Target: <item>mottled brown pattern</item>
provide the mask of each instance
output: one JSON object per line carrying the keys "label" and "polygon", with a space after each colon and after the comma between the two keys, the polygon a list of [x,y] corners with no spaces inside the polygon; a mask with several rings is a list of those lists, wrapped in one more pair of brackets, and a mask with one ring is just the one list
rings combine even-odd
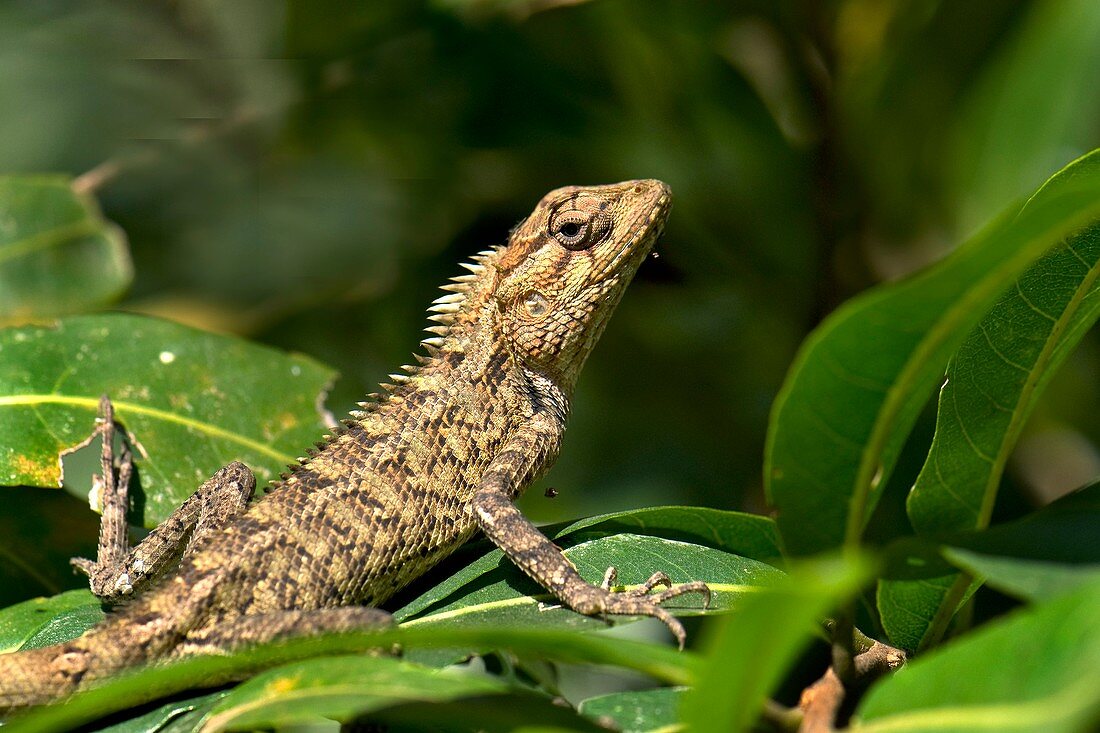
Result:
{"label": "mottled brown pattern", "polygon": [[[423,363],[391,378],[395,382],[257,501],[245,506],[253,488],[246,467],[236,463],[222,470],[144,543],[132,549],[119,545],[121,533],[105,511],[99,562],[81,561],[99,595],[116,597],[144,590],[86,635],[63,646],[0,657],[0,707],[42,703],[126,666],[185,654],[204,653],[293,634],[305,634],[382,622],[381,613],[360,607],[379,604],[481,528],[522,568],[568,605],[586,613],[648,614],[663,619],[682,641],[680,625],[656,604],[677,593],[706,590],[696,582],[650,596],[619,594],[583,582],[558,550],[525,520],[510,502],[556,459],[576,377],[634,273],[661,231],[669,208],[669,190],[659,181],[631,181],[609,186],[563,188],[550,193],[513,232],[507,245],[481,253],[435,303]],[[175,572],[162,573],[171,539],[183,560]]]}

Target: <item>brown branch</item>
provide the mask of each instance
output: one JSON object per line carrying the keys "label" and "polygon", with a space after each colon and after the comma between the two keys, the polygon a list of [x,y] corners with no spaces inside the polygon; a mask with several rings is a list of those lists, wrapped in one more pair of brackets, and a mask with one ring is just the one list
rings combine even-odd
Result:
{"label": "brown branch", "polygon": [[857,655],[854,660],[856,682],[866,685],[884,675],[899,669],[905,664],[907,657],[904,651],[879,642],[875,641],[868,650]]}
{"label": "brown branch", "polygon": [[837,714],[845,697],[845,688],[831,666],[821,678],[803,691],[799,703],[804,715],[802,724],[799,729],[799,733],[828,733],[833,732]]}
{"label": "brown branch", "polygon": [[101,186],[117,177],[124,167],[118,159],[108,159],[73,179],[71,187],[74,192],[80,195],[88,195],[98,190]]}
{"label": "brown branch", "polygon": [[[903,666],[906,660],[905,652],[877,641],[872,641],[870,646],[850,659],[852,677],[847,686],[831,665],[823,676],[803,692],[799,704],[804,716],[799,733],[829,733],[834,730],[841,707],[849,692],[860,692],[868,687],[874,680]],[[857,639],[857,649],[865,646]],[[834,651],[841,645],[834,645]]]}

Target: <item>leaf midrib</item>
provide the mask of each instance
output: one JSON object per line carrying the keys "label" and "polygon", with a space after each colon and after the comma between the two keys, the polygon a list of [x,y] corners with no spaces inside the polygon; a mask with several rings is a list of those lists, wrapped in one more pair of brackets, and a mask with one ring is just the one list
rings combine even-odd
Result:
{"label": "leaf midrib", "polygon": [[[266,444],[238,433],[226,430],[211,423],[193,419],[165,410],[138,403],[112,400],[116,413],[121,416],[125,413],[137,414],[188,427],[208,436],[232,442],[289,465],[295,461],[294,457],[277,450]],[[51,394],[19,394],[21,395],[0,396],[0,408],[9,407],[31,406],[41,404],[57,404],[84,407],[94,411],[98,409],[99,398]]]}
{"label": "leaf midrib", "polygon": [[[400,623],[400,627],[410,627],[428,623],[432,623],[474,614],[490,610],[536,604],[558,600],[547,593],[541,593],[491,601],[477,603],[408,620]],[[716,583],[708,582],[707,585],[712,592],[743,594],[764,591],[768,586],[755,586],[738,584]],[[615,586],[624,590],[633,590],[643,587],[639,584]],[[703,610],[696,608],[692,608],[684,610]]]}

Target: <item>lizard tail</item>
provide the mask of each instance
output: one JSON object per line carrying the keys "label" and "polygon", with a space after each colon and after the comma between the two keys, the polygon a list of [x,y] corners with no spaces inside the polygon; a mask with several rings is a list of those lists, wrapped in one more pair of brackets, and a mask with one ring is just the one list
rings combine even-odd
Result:
{"label": "lizard tail", "polygon": [[27,707],[55,702],[118,672],[147,660],[174,640],[172,629],[156,627],[148,634],[133,634],[135,613],[139,616],[145,609],[136,604],[120,612],[108,614],[107,618],[78,638],[50,646],[0,655],[0,715]]}
{"label": "lizard tail", "polygon": [[4,654],[0,654],[0,713],[55,701],[80,689],[88,683],[105,676],[126,665],[125,652],[105,643],[105,630],[101,626],[93,629],[83,636],[70,641],[42,648]]}
{"label": "lizard tail", "polygon": [[193,588],[170,584],[110,613],[104,620],[77,638],[50,646],[0,655],[0,715],[22,708],[55,702],[118,672],[159,657],[179,641],[181,628],[188,628],[206,607],[211,594],[198,592]]}
{"label": "lizard tail", "polygon": [[8,712],[22,707],[45,703],[52,699],[65,695],[75,690],[80,680],[53,674],[52,669],[59,653],[56,647],[44,648],[0,655],[0,712]]}

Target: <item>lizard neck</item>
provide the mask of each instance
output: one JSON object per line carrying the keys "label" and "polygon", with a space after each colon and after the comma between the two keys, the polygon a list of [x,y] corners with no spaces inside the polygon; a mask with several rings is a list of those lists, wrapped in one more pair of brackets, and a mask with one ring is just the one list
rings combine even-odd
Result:
{"label": "lizard neck", "polygon": [[474,439],[464,430],[453,427],[456,420],[467,426],[476,426],[476,434],[503,439],[535,413],[545,413],[563,429],[571,404],[571,388],[553,375],[524,364],[515,354],[502,329],[501,318],[495,298],[499,274],[497,264],[503,248],[481,252],[463,266],[470,272],[454,278],[442,287],[446,294],[437,299],[429,309],[432,325],[424,329],[432,334],[421,342],[427,354],[415,355],[417,364],[402,366],[403,373],[390,374],[391,383],[382,384],[379,392],[370,395],[331,436],[317,443],[283,481],[316,463],[323,452],[331,460],[351,451],[340,446],[355,444],[370,453],[377,446],[384,456],[391,442],[427,432],[448,445],[450,451],[463,454],[474,448],[463,443]]}
{"label": "lizard neck", "polygon": [[441,288],[446,294],[434,300],[428,311],[431,324],[425,330],[431,335],[420,342],[428,355],[415,355],[418,364],[402,366],[403,373],[390,374],[391,383],[382,384],[380,392],[369,396],[371,401],[360,403],[366,410],[352,414],[358,422],[373,420],[375,412],[387,413],[407,403],[409,396],[445,392],[452,398],[466,398],[483,402],[498,399],[510,401],[509,409],[516,410],[516,399],[526,397],[532,409],[548,409],[564,423],[571,404],[571,385],[559,375],[550,374],[524,363],[514,352],[505,334],[495,297],[499,282],[498,263],[506,250],[502,247],[480,252],[462,266],[470,272],[453,278]]}

